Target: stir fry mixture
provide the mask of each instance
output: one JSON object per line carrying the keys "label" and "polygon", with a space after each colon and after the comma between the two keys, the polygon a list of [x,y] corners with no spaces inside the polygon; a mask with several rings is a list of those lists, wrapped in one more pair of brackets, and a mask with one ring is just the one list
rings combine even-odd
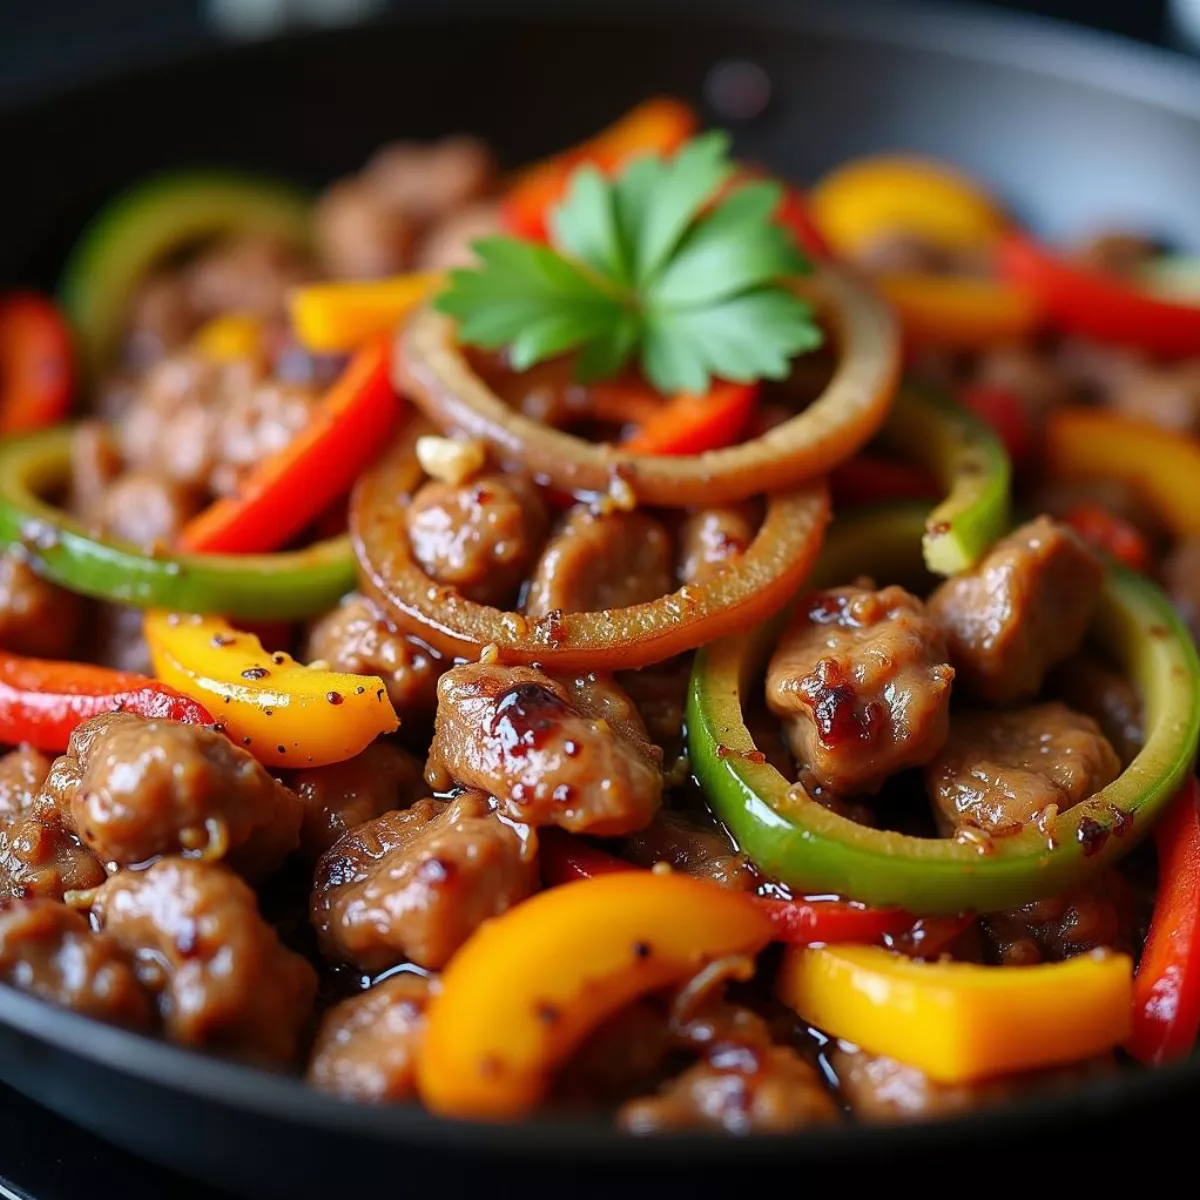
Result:
{"label": "stir fry mixture", "polygon": [[1200,820],[1192,768],[1200,725],[1200,266],[1126,231],[1104,232],[1077,246],[1041,245],[996,198],[946,164],[896,157],[857,159],[801,191],[742,161],[680,102],[655,98],[565,154],[505,175],[477,140],[393,144],[312,200],[277,182],[213,172],[160,175],[115,198],[80,235],[55,301],[26,291],[0,297],[0,926],[0,980],[52,1003],[198,1050],[303,1075],[312,1086],[358,1102],[420,1102],[436,1114],[475,1120],[593,1112],[636,1134],[698,1126],[738,1134],[946,1115],[1190,1055],[1200,1023]]}

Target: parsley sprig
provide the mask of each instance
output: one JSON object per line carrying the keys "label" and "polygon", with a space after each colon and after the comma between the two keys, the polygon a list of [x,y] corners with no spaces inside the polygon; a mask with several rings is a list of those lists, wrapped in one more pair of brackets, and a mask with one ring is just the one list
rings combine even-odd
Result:
{"label": "parsley sprig", "polygon": [[636,159],[614,180],[587,165],[575,171],[567,194],[550,218],[551,245],[498,236],[474,243],[480,266],[452,271],[435,307],[458,319],[460,341],[491,350],[507,347],[511,364],[518,371],[551,357],[575,350],[577,378],[585,382],[617,375],[636,352],[646,380],[663,393],[706,391],[713,375],[736,382],[785,378],[792,358],[822,343],[811,309],[783,281],[809,269],[788,233],[771,219],[782,197],[779,184],[759,180],[732,187],[715,205],[709,202],[734,175],[727,134],[715,132],[695,137],[670,160],[647,156]]}

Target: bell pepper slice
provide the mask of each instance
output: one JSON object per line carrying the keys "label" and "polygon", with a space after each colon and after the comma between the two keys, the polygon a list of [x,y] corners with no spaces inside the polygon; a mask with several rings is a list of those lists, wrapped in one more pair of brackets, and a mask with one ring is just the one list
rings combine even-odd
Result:
{"label": "bell pepper slice", "polygon": [[816,225],[836,253],[852,256],[883,235],[894,233],[911,234],[948,249],[965,250],[988,244],[1001,234],[1008,224],[1007,217],[985,190],[960,172],[935,160],[883,154],[851,160],[822,177],[808,194],[809,210]]}
{"label": "bell pepper slice", "polygon": [[1200,344],[1200,305],[1167,298],[1090,268],[1073,264],[1049,252],[1026,235],[1012,233],[998,245],[997,264],[1000,274],[1014,284],[1027,289],[1043,307],[1050,323],[1064,330],[1100,341],[1133,346],[1154,354],[1170,357],[1195,355]]}
{"label": "bell pepper slice", "polygon": [[771,940],[772,925],[747,896],[684,875],[629,872],[594,878],[546,890],[481,926],[451,960],[430,1003],[417,1059],[418,1092],[429,1109],[444,1116],[502,1120],[528,1113],[542,1098],[556,1069],[598,1024],[634,999],[685,981],[716,958],[756,954]]}
{"label": "bell pepper slice", "polygon": [[404,275],[379,280],[323,283],[299,287],[290,294],[288,302],[293,333],[306,349],[315,354],[349,353],[376,337],[394,332],[404,319],[437,290],[443,282],[442,274],[430,272]]}
{"label": "bell pepper slice", "polygon": [[832,252],[813,219],[807,199],[795,186],[784,183],[781,201],[775,215],[775,221],[790,231],[797,245],[808,257],[819,260],[832,258]]}
{"label": "bell pepper slice", "polygon": [[298,620],[327,610],[356,585],[353,554],[347,537],[338,537],[295,552],[256,556],[158,555],[88,533],[79,522],[40,498],[69,484],[72,426],[60,427],[0,442],[0,546],[16,547],[38,573],[72,591],[132,607],[163,607],[186,612],[214,612],[249,620]]}
{"label": "bell pepper slice", "polygon": [[95,373],[113,354],[134,290],[154,266],[201,240],[229,234],[265,234],[298,246],[307,246],[310,234],[310,205],[307,197],[285,184],[249,175],[210,171],[179,171],[145,179],[110,201],[86,228],[70,254],[60,283],[59,298],[75,329],[85,364]]}
{"label": "bell pepper slice", "polygon": [[787,951],[776,984],[778,997],[806,1021],[832,1036],[914,1066],[942,1084],[968,1083],[994,1076],[1078,1061],[1114,1048],[1129,1035],[1133,967],[1129,956],[1099,950],[1061,962],[1017,968],[982,966],[969,963],[922,963],[873,947],[848,946]]}
{"label": "bell pepper slice", "polygon": [[1200,1031],[1200,805],[1200,788],[1194,778],[1187,781],[1155,832],[1159,863],[1159,881],[1153,918],[1134,982],[1132,1031],[1125,1049],[1140,1062],[1154,1067],[1190,1055]]}
{"label": "bell pepper slice", "polygon": [[932,344],[974,350],[1027,337],[1038,327],[1042,316],[1040,304],[1033,294],[1000,280],[963,276],[894,272],[874,277],[875,285],[896,309],[907,337],[917,344]]}
{"label": "bell pepper slice", "polygon": [[157,679],[217,712],[227,735],[269,767],[320,766],[353,758],[380,735],[393,732],[400,724],[381,678],[309,668],[282,652],[268,653],[255,635],[238,631],[221,617],[204,617],[153,610],[144,615],[144,632]]}
{"label": "bell pepper slice", "polygon": [[1200,536],[1200,507],[1194,491],[1200,476],[1200,442],[1130,418],[1093,408],[1071,407],[1053,411],[1047,416],[1044,433],[1044,457],[1047,476],[1065,480],[1116,479],[1130,486],[1146,500],[1175,537]]}
{"label": "bell pepper slice", "polygon": [[188,552],[236,554],[276,551],[301,532],[334,501],[349,492],[359,474],[388,441],[398,421],[401,407],[389,378],[390,348],[387,340],[378,337],[363,347],[330,389],[308,425],[288,445],[260,463],[242,483],[238,495],[220,499],[192,519],[180,533],[179,545]]}
{"label": "bell pepper slice", "polygon": [[0,437],[51,426],[64,417],[70,404],[73,384],[73,357],[70,334],[56,307],[37,293],[21,292],[0,297]]}
{"label": "bell pepper slice", "polygon": [[955,395],[961,406],[984,422],[998,437],[1014,470],[1018,470],[1028,462],[1037,447],[1037,435],[1028,409],[1018,396],[1007,388],[984,383],[975,383],[964,388]]}
{"label": "bell pepper slice", "polygon": [[883,445],[931,473],[942,487],[946,498],[930,512],[922,540],[925,563],[933,573],[950,576],[976,563],[1009,525],[1011,468],[1003,445],[990,427],[965,408],[938,392],[908,384],[902,387],[879,437]]}
{"label": "bell pepper slice", "polygon": [[[845,895],[870,905],[896,905],[918,913],[988,912],[1009,908],[1061,892],[1091,878],[1133,847],[1157,820],[1190,772],[1200,728],[1200,663],[1189,635],[1161,591],[1142,577],[1113,565],[1108,570],[1092,633],[1134,683],[1144,704],[1146,737],[1141,751],[1113,783],[1058,817],[1051,840],[1033,825],[982,848],[949,838],[921,838],[864,827],[820,805],[761,758],[743,719],[743,706],[782,625],[781,619],[700,650],[695,660],[688,704],[688,744],[692,769],[714,811],[757,868],[797,893]],[[811,586],[830,586],[864,574],[914,585],[921,574],[916,549],[925,514],[895,507],[880,513],[855,513],[833,525]]]}
{"label": "bell pepper slice", "polygon": [[261,317],[244,313],[226,313],[205,323],[192,338],[191,345],[198,353],[215,362],[226,363],[242,360],[262,360],[265,352],[265,324]]}
{"label": "bell pepper slice", "polygon": [[[645,412],[637,423],[636,432],[619,443],[626,452],[651,455],[693,455],[732,445],[742,436],[754,411],[759,393],[758,385],[718,382],[704,395],[680,394],[665,400],[659,396],[653,410]],[[614,385],[602,384],[598,390],[610,392]]]}
{"label": "bell pepper slice", "polygon": [[193,724],[213,724],[213,716],[196,700],[150,678],[84,663],[23,658],[0,651],[0,742],[12,746],[23,742],[45,751],[60,752],[66,749],[71,732],[81,723],[97,715],[113,711],[130,712],[151,719],[164,719]]}
{"label": "bell pepper slice", "polygon": [[506,228],[517,236],[544,241],[548,235],[547,220],[549,212],[564,196],[571,176],[580,165],[591,164],[606,173],[614,173],[632,159],[643,154],[668,155],[681,147],[696,131],[698,122],[695,112],[679,100],[668,97],[655,97],[638,104],[611,125],[572,149],[526,168],[519,174],[502,201],[501,218]]}
{"label": "bell pepper slice", "polygon": [[1063,516],[1064,523],[1071,527],[1083,540],[1100,553],[1110,556],[1130,569],[1149,574],[1154,567],[1154,556],[1150,544],[1137,528],[1127,521],[1110,513],[1098,504],[1080,502],[1073,505]]}

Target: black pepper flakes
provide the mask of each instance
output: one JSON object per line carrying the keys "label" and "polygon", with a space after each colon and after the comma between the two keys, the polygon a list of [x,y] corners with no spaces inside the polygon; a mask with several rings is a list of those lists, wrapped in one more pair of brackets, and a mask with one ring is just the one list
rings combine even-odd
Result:
{"label": "black pepper flakes", "polygon": [[361,685],[356,688],[356,694],[361,695],[365,694],[366,690],[366,686]]}
{"label": "black pepper flakes", "polygon": [[258,666],[245,669],[241,673],[242,677],[248,680],[256,681],[268,677],[270,673],[267,668]]}
{"label": "black pepper flakes", "polygon": [[236,637],[231,634],[223,634],[219,633],[213,635],[211,641],[214,648],[224,648],[236,643]]}
{"label": "black pepper flakes", "polygon": [[650,945],[645,942],[639,941],[634,943],[633,948],[633,952],[636,959],[643,960],[651,956],[652,950]]}
{"label": "black pepper flakes", "polygon": [[326,695],[326,699],[328,703],[334,706],[340,705],[344,702],[344,698],[338,691],[329,691]]}
{"label": "black pepper flakes", "polygon": [[287,660],[287,655],[281,652],[277,652],[272,655],[272,661],[275,665],[280,666],[284,665]]}
{"label": "black pepper flakes", "polygon": [[535,1013],[539,1021],[546,1025],[554,1025],[560,1018],[561,1014],[559,1009],[554,1005],[545,1001],[538,1001],[535,1007]]}
{"label": "black pepper flakes", "polygon": [[286,747],[281,744],[276,746],[277,752],[281,755],[286,755]]}

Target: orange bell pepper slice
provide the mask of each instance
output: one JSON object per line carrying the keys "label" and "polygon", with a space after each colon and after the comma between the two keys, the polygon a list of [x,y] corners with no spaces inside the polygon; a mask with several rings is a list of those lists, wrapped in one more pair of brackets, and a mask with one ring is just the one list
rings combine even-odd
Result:
{"label": "orange bell pepper slice", "polygon": [[[637,431],[620,443],[623,449],[644,454],[665,455],[693,455],[734,444],[741,438],[753,413],[759,392],[758,385],[718,382],[704,395],[680,394],[665,400],[659,399],[653,410],[643,409],[640,417],[636,419]],[[596,391],[602,395],[608,385],[599,385]]]}
{"label": "orange bell pepper slice", "polygon": [[1041,306],[1034,294],[1004,282],[980,277],[895,272],[877,276],[873,282],[898,312],[906,337],[917,343],[931,343],[965,349],[976,349],[1026,337],[1038,327],[1042,318]]}
{"label": "orange bell pepper slice", "polygon": [[51,302],[36,293],[22,292],[0,297],[0,437],[43,428],[63,419],[69,407],[74,378],[71,338],[64,320]]}
{"label": "orange bell pepper slice", "polygon": [[695,133],[698,123],[696,113],[681,101],[667,96],[645,100],[601,132],[572,149],[536,164],[521,172],[502,201],[501,218],[509,232],[528,239],[543,241],[548,237],[547,220],[549,212],[563,197],[572,174],[581,164],[591,164],[607,174],[614,173],[635,157],[646,154],[667,155],[675,151]]}
{"label": "orange bell pepper slice", "polygon": [[332,387],[312,421],[288,446],[263,461],[245,480],[238,496],[220,499],[192,519],[181,532],[178,544],[189,552],[235,554],[268,552],[280,549],[322,513],[333,501],[348,492],[361,471],[386,443],[400,416],[400,405],[389,378],[390,346],[386,339],[378,339],[363,347]]}
{"label": "orange bell pepper slice", "polygon": [[1153,567],[1153,552],[1146,538],[1129,522],[1109,512],[1098,504],[1087,502],[1080,502],[1071,506],[1064,516],[1064,520],[1082,539],[1096,550],[1108,555],[1134,570],[1148,574]]}
{"label": "orange bell pepper slice", "polygon": [[684,875],[620,872],[557,887],[541,893],[482,926],[452,959],[428,1008],[426,1029],[417,1058],[418,1092],[433,1112],[460,1118],[511,1119],[533,1110],[547,1090],[555,1071],[598,1024],[636,998],[684,982],[713,960],[734,955],[756,955],[772,937],[772,925],[748,896]]}
{"label": "orange bell pepper slice", "polygon": [[302,345],[313,354],[350,353],[374,338],[393,333],[405,318],[441,286],[444,278],[439,272],[407,274],[378,280],[320,283],[298,287],[289,294],[288,305],[293,331]]}
{"label": "orange bell pepper slice", "polygon": [[192,348],[205,357],[219,363],[227,363],[243,359],[264,360],[266,347],[266,331],[263,319],[253,314],[239,313],[227,313],[213,318],[200,328],[192,339]]}

